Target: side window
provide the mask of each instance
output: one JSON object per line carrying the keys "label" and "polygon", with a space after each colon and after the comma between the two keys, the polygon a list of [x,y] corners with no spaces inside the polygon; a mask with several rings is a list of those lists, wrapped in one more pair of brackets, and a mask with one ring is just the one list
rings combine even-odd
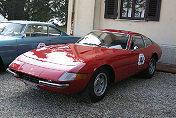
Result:
{"label": "side window", "polygon": [[112,36],[112,34],[108,33],[102,33],[100,36],[101,41],[104,45],[109,47],[109,45],[110,47],[113,41]]}
{"label": "side window", "polygon": [[56,29],[52,27],[49,27],[49,31],[47,32],[49,32],[49,36],[60,36],[61,34],[61,32]]}
{"label": "side window", "polygon": [[49,28],[47,26],[39,25],[32,25],[31,28],[31,37],[44,37],[48,36],[47,28]]}
{"label": "side window", "polygon": [[147,48],[149,46],[152,44],[152,41],[148,38],[144,36],[143,37],[144,42]]}
{"label": "side window", "polygon": [[144,42],[142,38],[143,37],[139,35],[136,35],[132,36],[132,39],[130,49],[133,50],[135,46],[137,46],[139,50],[140,49],[145,47]]}
{"label": "side window", "polygon": [[26,37],[30,37],[31,35],[31,26],[29,25],[26,30],[26,31],[25,35],[26,33]]}
{"label": "side window", "polygon": [[[127,43],[129,38],[129,35],[126,35],[126,34],[119,34],[119,33],[114,33],[112,36],[113,37],[113,43],[112,44],[113,44],[112,46],[120,46],[121,48],[120,49],[126,49],[127,48]],[[119,49],[119,48],[118,49]]]}
{"label": "side window", "polygon": [[129,36],[125,34],[113,33],[102,33],[100,36],[101,42],[106,46],[109,48],[114,49],[126,49],[127,45],[128,37]]}

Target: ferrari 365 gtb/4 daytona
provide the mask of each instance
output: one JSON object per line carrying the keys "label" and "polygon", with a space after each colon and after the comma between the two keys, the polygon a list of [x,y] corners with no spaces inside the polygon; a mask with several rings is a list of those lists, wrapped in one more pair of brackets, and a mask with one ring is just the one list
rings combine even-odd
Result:
{"label": "ferrari 365 gtb/4 daytona", "polygon": [[123,79],[140,72],[147,78],[151,78],[154,74],[156,66],[156,63],[161,56],[162,52],[159,46],[153,41],[145,36],[138,33],[131,32],[127,31],[117,30],[97,30],[91,32],[74,44],[68,44],[56,45],[48,46],[30,51],[23,54],[18,57],[12,62],[7,70],[11,73],[18,79],[22,81],[27,85],[31,85],[35,87],[58,92],[69,93],[74,93],[84,91],[86,92],[92,102],[96,102],[102,99],[106,93],[110,83],[117,82]]}

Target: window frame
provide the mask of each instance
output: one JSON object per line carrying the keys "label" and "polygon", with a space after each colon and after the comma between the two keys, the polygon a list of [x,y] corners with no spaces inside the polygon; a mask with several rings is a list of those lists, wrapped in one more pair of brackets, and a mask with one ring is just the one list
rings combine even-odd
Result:
{"label": "window frame", "polygon": [[55,35],[57,36],[61,36],[62,32],[58,29],[57,28],[52,26],[48,26],[48,37],[56,37],[54,36],[50,36],[49,33],[49,27],[50,27],[58,31],[59,35]]}
{"label": "window frame", "polygon": [[[152,43],[153,43],[151,39],[143,35],[141,35],[145,45],[145,49],[146,48],[152,45]],[[149,40],[151,44],[147,46],[146,41],[143,39],[145,38]]]}
{"label": "window frame", "polygon": [[144,45],[144,47],[143,48],[139,48],[138,46],[138,50],[141,49],[147,48],[146,47],[145,43],[143,39],[143,35],[137,34],[133,34],[135,35],[131,35],[130,46],[129,45],[129,50],[133,50],[135,49],[131,49],[131,44],[133,40],[133,37],[136,36],[141,36],[141,39]]}
{"label": "window frame", "polygon": [[[140,17],[140,18],[135,17],[135,9],[136,11],[135,7],[136,3],[134,2],[137,0],[132,0],[132,8],[131,17],[122,17],[122,13],[123,7],[122,8],[123,4],[123,0],[121,0],[120,11],[120,19],[124,19],[133,20],[145,20],[146,7],[145,8],[144,18]],[[146,6],[146,2],[145,5]],[[147,3],[147,0],[146,1]]]}
{"label": "window frame", "polygon": [[28,27],[30,27],[30,36],[25,36],[28,37],[35,37],[33,36],[32,35],[31,30],[33,25],[34,27],[35,25],[38,26],[42,26],[43,28],[43,26],[47,27],[47,36],[35,36],[38,37],[49,37],[48,29],[48,25],[38,24],[28,24],[26,27],[24,34],[26,35],[26,30],[27,32]]}
{"label": "window frame", "polygon": [[[99,36],[95,35],[99,40],[103,40],[99,38],[102,36],[101,35],[105,34],[103,33],[109,34],[113,34],[113,35],[117,34],[126,35],[128,37],[126,47],[125,49],[121,48],[123,49],[121,50],[128,50],[128,46],[130,42],[130,35],[125,33],[112,32],[104,31],[97,31],[95,30],[87,34],[79,40],[78,39],[77,43],[80,44],[82,43],[78,43],[82,40],[83,40],[84,37],[92,33],[96,32],[100,32],[101,34]],[[105,47],[109,49],[111,48]]]}
{"label": "window frame", "polygon": [[[25,35],[25,37],[32,37],[31,36],[31,25],[30,24],[28,25],[27,26],[24,33]],[[29,27],[30,27],[30,35],[28,36],[26,34],[26,32]]]}
{"label": "window frame", "polygon": [[[104,18],[113,19],[118,19],[131,20],[152,21],[159,21],[160,19],[161,5],[161,1],[163,0],[146,0],[145,3],[145,8],[144,17],[135,17],[135,10],[136,10],[135,8],[136,0],[132,0],[132,10],[131,17],[124,17],[122,16],[123,4],[123,0],[117,0],[111,1],[116,3],[113,5],[115,6],[111,6],[109,2],[111,2],[110,0],[105,0],[105,7]],[[108,10],[109,10],[114,13],[112,14],[108,14]],[[114,11],[112,10],[114,7]],[[120,7],[119,9],[117,8]]]}

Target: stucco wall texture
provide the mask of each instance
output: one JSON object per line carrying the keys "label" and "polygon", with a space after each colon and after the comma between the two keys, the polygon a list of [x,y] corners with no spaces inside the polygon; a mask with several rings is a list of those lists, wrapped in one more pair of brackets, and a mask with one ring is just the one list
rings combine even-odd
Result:
{"label": "stucco wall texture", "polygon": [[[162,0],[161,6],[160,21],[138,21],[130,20],[112,19],[105,19],[104,17],[105,5],[105,1],[103,0],[75,0],[75,7],[74,12],[75,10],[74,21],[74,35],[78,36],[82,36],[91,31],[97,29],[116,29],[127,30],[137,32],[145,35],[149,37],[153,40],[160,44],[169,45],[176,45],[175,30],[176,32],[176,18],[175,14],[176,8],[176,0]],[[69,0],[70,4],[69,9],[69,13],[73,12],[72,11],[72,4],[73,0]],[[70,27],[69,25],[67,33],[70,33]],[[71,23],[68,19],[68,24]]]}
{"label": "stucco wall texture", "polygon": [[[176,17],[175,13],[176,9],[176,0],[162,0],[161,6],[160,19],[159,21],[136,21],[132,20],[112,19],[105,19],[104,17],[105,5],[105,0],[69,0],[69,9],[68,11],[69,15],[68,20],[67,33],[70,34],[71,28],[71,22],[72,14],[73,12],[74,11],[72,30],[73,31],[73,35],[78,36],[83,36],[87,34],[89,32],[93,30],[100,29],[116,29],[132,31],[140,33],[145,35],[153,40],[159,44],[160,44],[163,51],[163,54],[160,60],[160,62],[165,63],[172,64],[176,65],[176,61],[175,63],[176,58],[175,54],[176,50]],[[74,10],[73,9],[73,1],[75,1],[75,6]]]}

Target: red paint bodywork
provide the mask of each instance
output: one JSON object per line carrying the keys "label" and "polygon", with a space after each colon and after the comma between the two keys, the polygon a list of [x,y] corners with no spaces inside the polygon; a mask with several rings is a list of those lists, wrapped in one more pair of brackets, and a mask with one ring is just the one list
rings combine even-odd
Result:
{"label": "red paint bodywork", "polygon": [[[82,91],[87,85],[92,75],[96,69],[104,65],[112,67],[114,72],[115,76],[114,82],[117,82],[125,78],[135,74],[147,68],[149,61],[153,54],[157,54],[159,60],[161,56],[162,52],[159,46],[153,41],[152,45],[146,48],[140,49],[137,51],[133,51],[129,50],[130,40],[131,42],[131,36],[138,33],[131,32],[119,30],[97,30],[100,31],[111,32],[124,33],[130,35],[130,39],[128,45],[128,49],[110,49],[102,47],[89,46],[77,44],[69,44],[57,45],[49,46],[27,52],[23,54],[17,58],[11,63],[9,67],[14,70],[20,72],[48,80],[59,82],[59,78],[66,72],[79,73],[88,73],[88,79],[71,81],[63,82],[61,83],[69,83],[70,86],[64,89],[60,88],[55,88],[43,86],[38,87],[48,90],[67,93],[74,93]],[[143,53],[146,59],[144,65],[139,68],[137,64],[138,62],[139,53]],[[21,81],[24,81],[19,78]]]}

